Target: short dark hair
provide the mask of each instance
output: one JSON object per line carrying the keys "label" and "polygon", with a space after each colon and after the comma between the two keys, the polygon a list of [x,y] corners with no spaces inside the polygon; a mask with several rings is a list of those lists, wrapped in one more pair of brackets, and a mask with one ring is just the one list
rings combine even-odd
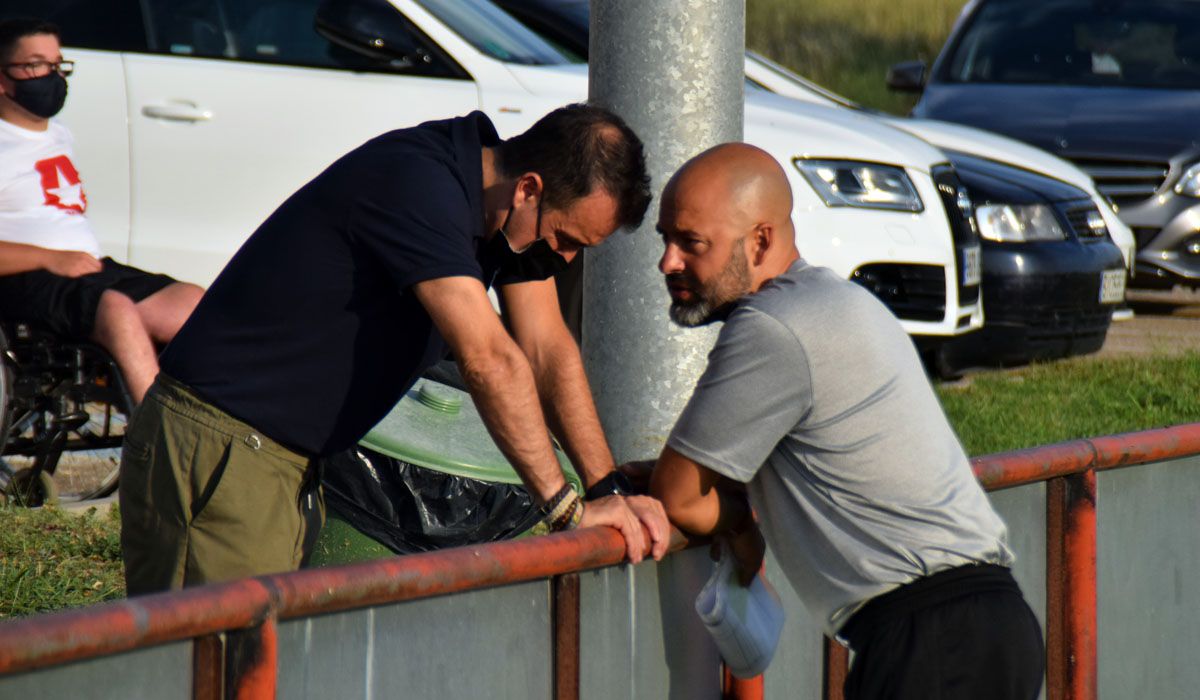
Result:
{"label": "short dark hair", "polygon": [[41,34],[49,34],[61,39],[61,32],[58,26],[42,19],[22,17],[0,20],[0,63],[8,63],[17,44],[24,37]]}
{"label": "short dark hair", "polygon": [[538,173],[543,181],[542,203],[551,208],[563,209],[600,187],[616,199],[618,224],[632,228],[640,226],[651,199],[650,179],[646,171],[643,143],[620,117],[601,107],[585,104],[573,104],[556,109],[540,119],[526,131],[501,143],[497,148],[499,171],[507,177],[516,177],[527,172]]}

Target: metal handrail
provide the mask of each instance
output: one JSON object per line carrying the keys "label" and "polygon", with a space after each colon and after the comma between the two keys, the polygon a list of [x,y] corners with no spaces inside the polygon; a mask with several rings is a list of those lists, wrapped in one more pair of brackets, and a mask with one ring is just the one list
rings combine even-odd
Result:
{"label": "metal handrail", "polygon": [[[598,528],[267,576],[145,596],[0,623],[0,674],[9,674],[186,639],[196,639],[196,697],[216,697],[221,674],[200,665],[219,665],[224,657],[220,635],[243,637],[262,647],[248,668],[224,670],[225,684],[239,697],[266,697],[275,691],[275,621],[535,580],[568,581],[577,572],[618,564],[625,559],[624,540],[614,529]],[[972,459],[976,477],[989,491],[1048,480],[1048,697],[1081,700],[1096,698],[1096,665],[1095,472],[1200,453],[1200,423],[1080,440]],[[762,683],[728,683],[732,697],[761,697]],[[825,666],[830,676],[845,668],[844,651],[832,646]],[[669,551],[684,549],[692,542],[674,530]],[[828,682],[826,697],[840,698],[840,683]],[[579,653],[567,643],[562,653]]]}

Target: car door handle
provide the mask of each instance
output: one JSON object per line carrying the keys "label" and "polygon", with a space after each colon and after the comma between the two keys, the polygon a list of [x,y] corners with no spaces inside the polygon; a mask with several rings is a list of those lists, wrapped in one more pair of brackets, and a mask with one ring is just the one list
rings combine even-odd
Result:
{"label": "car door handle", "polygon": [[163,104],[143,106],[142,113],[147,117],[171,121],[190,122],[210,121],[214,116],[211,110],[203,109],[193,103],[176,101]]}

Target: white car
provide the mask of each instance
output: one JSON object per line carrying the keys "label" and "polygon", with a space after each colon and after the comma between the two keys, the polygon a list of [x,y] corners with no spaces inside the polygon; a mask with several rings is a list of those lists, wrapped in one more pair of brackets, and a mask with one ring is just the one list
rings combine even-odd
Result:
{"label": "white car", "polygon": [[[346,0],[322,5],[322,35],[314,30],[319,0],[168,1],[95,0],[82,4],[65,0],[0,0],[0,15],[38,14],[62,25],[66,56],[77,63],[62,121],[73,130],[91,216],[105,252],[139,266],[203,284],[212,279],[242,242],[281,201],[340,155],[383,131],[480,109],[490,116],[502,136],[518,133],[551,108],[587,97],[586,68],[575,64],[486,0]],[[785,166],[793,187],[799,245],[808,259],[875,288],[911,334],[934,339],[953,337],[981,327],[978,239],[969,222],[969,203],[943,153],[919,139],[879,121],[822,105],[797,106],[795,101],[758,91],[747,100],[745,139],[768,150]]]}

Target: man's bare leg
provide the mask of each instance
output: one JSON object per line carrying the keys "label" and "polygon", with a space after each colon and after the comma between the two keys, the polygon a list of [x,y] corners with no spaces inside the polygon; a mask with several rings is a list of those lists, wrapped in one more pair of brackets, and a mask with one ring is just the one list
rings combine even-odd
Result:
{"label": "man's bare leg", "polygon": [[102,293],[96,314],[92,338],[112,355],[121,371],[133,402],[139,405],[158,372],[157,356],[153,341],[146,329],[132,299],[119,292],[109,290]]}
{"label": "man's bare leg", "polygon": [[163,345],[171,341],[195,308],[204,292],[204,288],[188,283],[176,282],[137,303],[136,309],[147,332],[155,343]]}
{"label": "man's bare leg", "polygon": [[159,371],[156,346],[170,341],[194,309],[204,290],[197,286],[186,283],[173,283],[137,303],[123,294],[110,290],[103,293],[96,314],[93,339],[112,354],[125,380],[126,385],[135,404],[139,404]]}

